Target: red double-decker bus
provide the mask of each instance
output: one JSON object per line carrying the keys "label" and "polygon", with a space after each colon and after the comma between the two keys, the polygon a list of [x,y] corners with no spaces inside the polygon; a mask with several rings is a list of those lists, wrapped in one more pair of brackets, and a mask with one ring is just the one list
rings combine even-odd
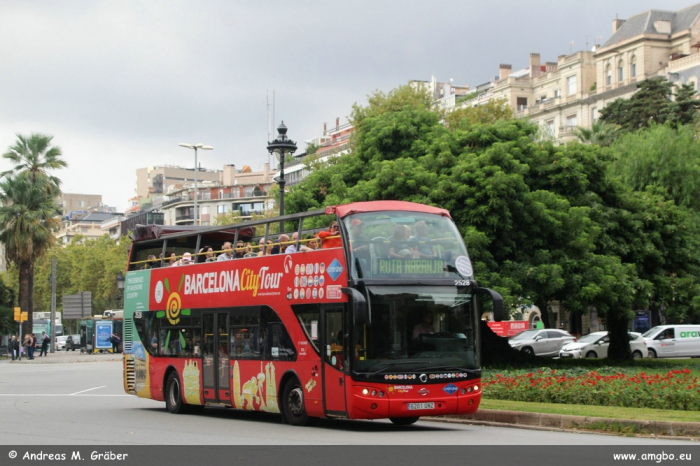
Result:
{"label": "red double-decker bus", "polygon": [[[221,227],[190,227],[138,226],[134,232],[125,287],[124,326],[124,389],[130,394],[162,401],[171,413],[194,412],[211,403],[239,409],[279,413],[292,425],[305,425],[311,418],[389,419],[397,425],[413,424],[420,416],[475,413],[480,401],[480,347],[478,325],[483,303],[491,300],[496,321],[502,319],[503,299],[491,290],[478,287],[464,243],[447,210],[402,201],[376,201],[334,206],[327,209]],[[279,229],[292,239],[280,238]]]}

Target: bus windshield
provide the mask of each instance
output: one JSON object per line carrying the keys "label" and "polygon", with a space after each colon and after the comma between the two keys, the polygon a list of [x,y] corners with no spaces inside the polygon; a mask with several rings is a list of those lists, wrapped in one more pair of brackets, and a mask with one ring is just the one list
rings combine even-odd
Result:
{"label": "bus windshield", "polygon": [[347,216],[343,221],[349,238],[353,278],[434,278],[467,279],[473,278],[473,272],[461,235],[450,218],[433,214],[404,211],[383,211],[356,214]]}
{"label": "bus windshield", "polygon": [[434,286],[419,287],[395,286],[389,287],[369,287],[369,307],[371,318],[371,325],[359,325],[355,328],[356,356],[355,372],[383,372],[440,369],[449,367],[453,370],[479,368],[476,307],[471,293],[465,288],[449,288]]}

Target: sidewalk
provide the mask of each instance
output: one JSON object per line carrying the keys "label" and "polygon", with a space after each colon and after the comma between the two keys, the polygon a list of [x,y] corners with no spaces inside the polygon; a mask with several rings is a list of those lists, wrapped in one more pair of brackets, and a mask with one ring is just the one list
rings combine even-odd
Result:
{"label": "sidewalk", "polygon": [[647,436],[681,438],[700,441],[700,422],[675,422],[620,419],[552,414],[499,410],[489,410],[483,409],[472,415],[430,417],[431,420],[446,422],[454,422],[494,426],[507,426],[541,430],[567,430],[593,432],[597,430],[604,430],[614,433],[621,431]]}
{"label": "sidewalk", "polygon": [[29,360],[27,357],[23,357],[21,361],[17,360],[13,361],[10,359],[1,359],[0,364],[42,364],[65,363],[83,363],[94,362],[117,361],[122,361],[123,357],[121,353],[114,354],[110,353],[84,354],[77,351],[56,351],[54,354],[50,353],[46,356],[39,357],[37,351],[33,360]]}

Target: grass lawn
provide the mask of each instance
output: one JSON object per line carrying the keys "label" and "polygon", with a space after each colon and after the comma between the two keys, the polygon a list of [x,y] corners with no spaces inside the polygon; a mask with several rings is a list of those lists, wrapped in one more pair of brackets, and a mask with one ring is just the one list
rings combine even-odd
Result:
{"label": "grass lawn", "polygon": [[637,420],[671,421],[684,422],[700,422],[700,412],[694,411],[662,410],[654,409],[580,405],[544,403],[526,402],[503,400],[494,400],[482,398],[479,410],[490,409],[568,415]]}

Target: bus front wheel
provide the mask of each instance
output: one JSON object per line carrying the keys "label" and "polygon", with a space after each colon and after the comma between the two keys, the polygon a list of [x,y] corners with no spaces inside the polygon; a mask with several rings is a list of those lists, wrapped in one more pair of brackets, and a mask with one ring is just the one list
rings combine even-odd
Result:
{"label": "bus front wheel", "polygon": [[166,407],[169,412],[173,414],[181,414],[185,412],[180,383],[177,373],[174,371],[169,374],[167,379],[165,397]]}
{"label": "bus front wheel", "polygon": [[303,426],[309,424],[309,417],[305,410],[303,388],[299,382],[295,379],[289,381],[285,387],[283,398],[283,408],[285,418],[290,425],[299,426]]}
{"label": "bus front wheel", "polygon": [[395,425],[400,426],[406,426],[411,425],[415,423],[419,420],[419,417],[404,417],[400,418],[389,418],[391,422]]}

